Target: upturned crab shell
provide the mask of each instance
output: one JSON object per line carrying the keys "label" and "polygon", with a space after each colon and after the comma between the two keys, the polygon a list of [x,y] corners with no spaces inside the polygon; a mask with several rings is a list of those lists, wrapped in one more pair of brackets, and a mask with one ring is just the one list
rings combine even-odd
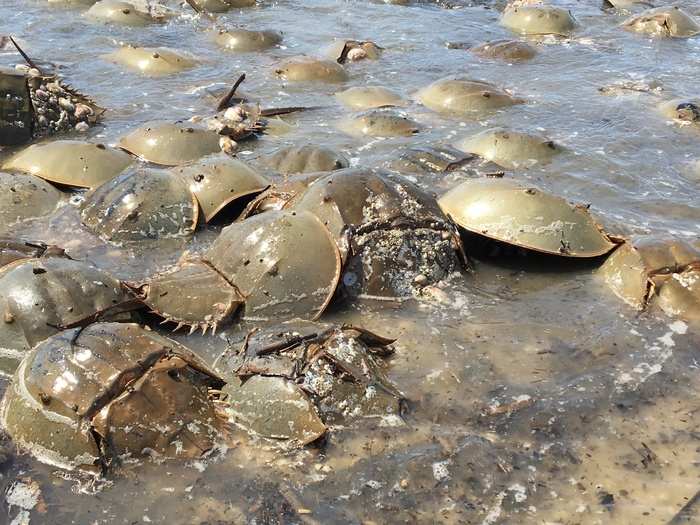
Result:
{"label": "upturned crab shell", "polygon": [[88,194],[81,206],[81,218],[84,225],[103,239],[117,244],[137,241],[188,237],[194,232],[198,219],[199,207],[196,199],[189,189],[187,183],[175,174],[159,170],[134,170],[125,173],[104,184]]}
{"label": "upturned crab shell", "polygon": [[194,67],[198,64],[197,60],[168,48],[153,48],[139,47],[128,45],[104,56],[108,60],[149,76],[157,76],[168,75],[181,72]]}
{"label": "upturned crab shell", "polygon": [[36,346],[21,363],[3,400],[0,415],[4,427],[16,443],[44,462],[62,468],[96,472],[118,461],[121,456],[144,457],[149,453],[172,458],[195,458],[212,448],[216,438],[218,421],[213,402],[208,398],[210,389],[223,387],[223,381],[194,354],[180,344],[133,324],[113,323],[97,323],[82,329],[74,329],[57,334]]}
{"label": "upturned crab shell", "polygon": [[339,63],[343,63],[346,61],[355,61],[364,59],[379,60],[382,51],[380,47],[373,42],[365,41],[360,41],[340,39],[336,39],[328,48],[325,53],[325,56]]}
{"label": "upturned crab shell", "polygon": [[524,61],[533,59],[537,53],[537,49],[529,43],[516,40],[498,40],[484,43],[469,49],[472,53],[482,58],[497,59],[508,61]]}
{"label": "upturned crab shell", "polygon": [[566,36],[573,32],[577,25],[576,21],[568,10],[557,7],[545,5],[523,5],[525,6],[508,7],[504,10],[500,20],[500,24],[514,32],[529,35],[539,35],[550,34]]}
{"label": "upturned crab shell", "polygon": [[175,166],[190,163],[203,157],[220,151],[219,136],[216,132],[185,122],[170,123],[154,121],[143,125],[120,139],[119,147],[149,162],[169,166]]}
{"label": "upturned crab shell", "polygon": [[19,152],[4,163],[2,169],[30,174],[54,183],[67,186],[87,188],[94,188],[112,179],[133,163],[134,159],[124,151],[100,144],[71,140],[58,140],[29,146]]}
{"label": "upturned crab shell", "polygon": [[302,146],[292,146],[280,149],[267,159],[265,162],[268,166],[283,175],[305,173],[326,172],[345,168],[349,166],[349,160],[343,155],[329,148],[309,144]]}
{"label": "upturned crab shell", "polygon": [[490,83],[479,81],[454,79],[448,78],[439,80],[424,88],[418,92],[417,97],[420,102],[431,110],[442,113],[453,114],[460,116],[472,113],[480,113],[523,103],[524,101],[513,96]]}
{"label": "upturned crab shell", "polygon": [[204,256],[206,260],[240,290],[245,299],[244,316],[249,319],[318,318],[329,303],[334,293],[340,276],[341,260],[337,246],[329,231],[313,214],[305,212],[273,211],[251,217],[224,228],[221,233]]}
{"label": "upturned crab shell", "polygon": [[360,137],[364,136],[375,137],[383,137],[412,136],[420,131],[420,125],[416,122],[408,118],[397,113],[383,110],[371,110],[362,114],[344,119],[338,123],[338,128],[342,131],[350,135]]}
{"label": "upturned crab shell", "polygon": [[647,10],[626,20],[622,25],[624,29],[635,32],[647,34],[659,37],[686,38],[695,36],[700,33],[700,26],[695,19],[679,8],[674,6],[667,6]]}
{"label": "upturned crab shell", "polygon": [[611,251],[616,245],[597,225],[585,207],[572,205],[562,198],[508,179],[495,179],[489,178],[466,181],[444,194],[438,201],[442,210],[464,229],[499,241],[544,253],[569,257],[587,258],[601,256]]}
{"label": "upturned crab shell", "polygon": [[85,263],[62,257],[52,257],[39,259],[21,259],[0,268],[0,353],[5,367],[13,369],[26,352],[39,342],[67,327],[92,320],[98,316],[124,317],[124,312],[135,307],[129,301],[133,298],[121,287],[119,282],[106,273]]}
{"label": "upturned crab shell", "polygon": [[481,132],[466,138],[456,144],[457,148],[462,151],[478,155],[483,158],[507,169],[527,168],[537,164],[548,164],[556,154],[563,150],[551,140],[538,136],[502,128],[496,128]]}
{"label": "upturned crab shell", "polygon": [[194,164],[172,170],[177,174],[189,185],[189,189],[195,195],[204,215],[204,219],[208,222],[229,204],[243,197],[254,195],[263,191],[269,186],[270,182],[247,165],[236,159],[222,159],[210,158]]}
{"label": "upturned crab shell", "polygon": [[363,87],[353,87],[341,92],[336,93],[336,98],[347,107],[358,110],[364,110],[389,106],[403,106],[407,103],[396,92],[380,86],[365,86]]}
{"label": "upturned crab shell", "polygon": [[32,175],[0,172],[0,231],[3,231],[15,222],[31,218],[47,215],[53,212],[62,198],[61,192],[51,185],[40,178]]}
{"label": "upturned crab shell", "polygon": [[[656,277],[678,273],[700,261],[700,243],[696,246],[680,240],[654,237],[643,237],[632,242],[626,242],[617,248],[600,268],[599,273],[617,296],[634,308],[641,310],[646,307],[657,285]],[[665,284],[659,280],[662,291]]]}
{"label": "upturned crab shell", "polygon": [[256,0],[193,0],[193,4],[198,8],[206,12],[215,13],[222,13],[234,8],[251,7],[256,5]]}
{"label": "upturned crab shell", "polygon": [[102,21],[134,26],[144,26],[155,21],[148,13],[137,10],[136,6],[128,2],[116,0],[100,0],[92,5],[86,13],[86,18]]}
{"label": "upturned crab shell", "polygon": [[241,29],[234,29],[226,30],[222,29],[213,31],[213,40],[220,46],[228,50],[238,52],[251,52],[264,50],[275,46],[281,43],[283,38],[281,34],[275,31],[265,30],[256,31]]}
{"label": "upturned crab shell", "polygon": [[304,56],[300,56],[287,59],[279,63],[275,68],[275,74],[286,81],[295,82],[315,81],[333,83],[341,83],[348,80],[348,76],[344,68],[336,62]]}

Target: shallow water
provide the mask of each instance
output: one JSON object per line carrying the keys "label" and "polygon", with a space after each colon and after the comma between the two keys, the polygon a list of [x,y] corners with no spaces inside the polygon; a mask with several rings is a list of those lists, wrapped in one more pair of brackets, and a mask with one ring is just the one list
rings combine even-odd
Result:
{"label": "shallow water", "polygon": [[[473,274],[454,276],[432,300],[399,304],[367,302],[333,306],[323,320],[356,323],[398,340],[389,375],[412,402],[405,422],[369,419],[333,430],[321,448],[286,451],[236,430],[223,449],[202,462],[132,465],[97,483],[40,464],[25,455],[14,455],[2,465],[1,486],[37,481],[42,501],[26,512],[11,498],[0,510],[0,522],[39,523],[530,523],[668,523],[700,489],[700,384],[697,328],[653,310],[640,315],[615,298],[594,272],[601,261],[571,265],[557,260],[521,257],[477,259]],[[282,146],[311,142],[339,149],[360,166],[381,166],[410,144],[452,143],[475,130],[501,125],[545,134],[568,148],[553,164],[513,175],[574,200],[587,203],[608,231],[623,234],[660,233],[696,240],[700,231],[699,176],[693,169],[700,133],[668,122],[654,108],[661,99],[700,94],[700,39],[657,41],[619,29],[623,14],[602,10],[597,0],[560,3],[571,8],[582,26],[570,40],[544,39],[534,60],[514,65],[478,58],[464,50],[445,48],[445,41],[477,43],[512,36],[497,24],[497,6],[486,4],[449,10],[427,4],[405,7],[365,1],[262,2],[258,8],[234,10],[218,18],[222,25],[283,31],[283,47],[262,53],[232,54],[216,48],[206,31],[212,24],[182,8],[184,15],[146,29],[96,25],[81,17],[82,8],[55,7],[42,0],[0,0],[0,33],[18,35],[31,57],[56,64],[67,80],[107,109],[103,125],[88,133],[89,138],[111,143],[131,129],[152,119],[182,119],[211,113],[219,95],[243,72],[248,75],[241,91],[269,106],[323,106],[285,119],[294,126],[290,134],[243,143],[239,157],[264,170],[260,160]],[[271,74],[278,59],[299,54],[317,54],[336,37],[372,40],[387,49],[380,60],[349,64],[350,85],[382,84],[409,98],[419,88],[446,75],[460,75],[504,85],[528,102],[473,121],[439,116],[415,103],[405,113],[424,126],[416,137],[385,140],[355,139],[338,132],[333,124],[349,113],[331,96],[340,86],[317,84],[286,85]],[[199,231],[190,246],[178,242],[160,249],[128,251],[106,246],[80,227],[75,207],[69,203],[52,217],[16,227],[28,236],[68,247],[74,257],[89,260],[122,278],[139,279],[177,260],[184,249],[201,250],[215,237],[217,227]],[[122,42],[175,47],[201,58],[203,65],[179,75],[153,79],[127,72],[99,58]],[[215,336],[174,336],[213,361],[231,339],[240,339],[247,326]],[[660,82],[664,89],[659,95],[602,96],[599,87],[627,80]],[[438,194],[458,183],[466,174],[416,176],[418,183]],[[700,502],[673,522],[700,523]],[[18,63],[18,55],[2,50],[0,64]],[[691,1],[683,7],[700,15],[700,2]]]}

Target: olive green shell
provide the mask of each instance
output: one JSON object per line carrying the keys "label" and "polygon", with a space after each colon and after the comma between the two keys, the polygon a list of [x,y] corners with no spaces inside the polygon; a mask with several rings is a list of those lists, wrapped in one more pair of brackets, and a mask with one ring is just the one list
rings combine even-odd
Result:
{"label": "olive green shell", "polygon": [[203,257],[240,290],[245,299],[244,316],[250,319],[280,319],[297,318],[314,319],[320,316],[332,298],[340,275],[341,259],[332,235],[313,214],[304,212],[271,211],[251,217],[226,227]]}
{"label": "olive green shell", "polygon": [[189,189],[195,195],[204,214],[204,218],[208,222],[227,206],[235,201],[244,197],[254,195],[263,191],[270,185],[269,181],[246,164],[236,159],[225,159],[209,158],[194,164],[172,170],[189,184]]}
{"label": "olive green shell", "polygon": [[120,24],[134,26],[144,26],[155,21],[148,13],[138,10],[134,4],[128,2],[117,0],[100,0],[90,7],[86,13],[87,18],[100,21]]}
{"label": "olive green shell", "polygon": [[659,37],[664,37],[683,38],[692,37],[700,33],[700,26],[696,20],[680,8],[672,6],[650,9],[634,16],[623,22],[622,27],[627,30]]}
{"label": "olive green shell", "polygon": [[466,153],[472,153],[508,169],[521,169],[531,167],[537,164],[548,164],[556,154],[562,151],[562,148],[547,138],[502,128],[496,128],[481,132],[466,138],[456,144],[457,148]]}
{"label": "olive green shell", "polygon": [[446,193],[438,201],[442,210],[464,229],[502,242],[545,253],[569,257],[596,257],[610,252],[616,245],[597,225],[585,207],[572,205],[562,198],[542,191],[536,188],[522,185],[512,180],[487,178],[466,181]]}
{"label": "olive green shell", "polygon": [[349,78],[344,68],[336,62],[304,56],[299,56],[287,59],[279,63],[275,68],[275,74],[284,80],[292,82],[312,81],[334,83],[339,83],[344,82]]}
{"label": "olive green shell", "polygon": [[199,63],[194,58],[168,48],[155,48],[137,47],[128,45],[104,56],[107,60],[148,76],[163,76],[178,73],[194,67]]}
{"label": "olive green shell", "polygon": [[212,447],[216,436],[216,415],[208,394],[211,387],[220,388],[224,382],[189,350],[180,344],[133,324],[113,323],[98,323],[83,329],[74,329],[57,334],[36,346],[21,363],[4,397],[0,414],[3,426],[15,442],[42,461],[62,468],[95,471],[102,469],[121,456],[142,457],[151,453],[172,458],[195,458]]}
{"label": "olive green shell", "polygon": [[336,93],[336,98],[347,107],[356,110],[364,110],[389,106],[404,106],[406,103],[399,94],[389,89],[379,86],[366,86],[362,87],[353,87],[341,92]]}
{"label": "olive green shell", "polygon": [[198,222],[199,207],[195,197],[184,180],[175,174],[159,170],[137,170],[128,172],[115,178],[88,194],[81,206],[81,217],[83,224],[93,232],[105,240],[119,244],[126,242],[189,237],[194,231]]}
{"label": "olive green shell", "polygon": [[418,92],[417,97],[422,104],[436,112],[465,116],[471,114],[477,114],[506,107],[524,102],[495,86],[486,82],[446,78],[437,81]]}
{"label": "olive green shell", "polygon": [[546,5],[523,5],[525,6],[507,7],[504,11],[500,20],[500,24],[514,32],[529,35],[541,35],[550,34],[566,36],[573,32],[577,25],[576,21],[568,10],[562,8]]}
{"label": "olive green shell", "polygon": [[349,167],[349,161],[345,156],[329,148],[309,144],[302,146],[290,146],[279,150],[269,157],[265,162],[268,166],[283,175],[331,171]]}
{"label": "olive green shell", "polygon": [[466,154],[459,150],[448,146],[438,145],[433,146],[418,146],[412,147],[401,153],[399,157],[389,162],[388,165],[389,169],[403,173],[419,174],[432,173],[444,173],[459,169],[472,163],[477,157],[471,154]]}
{"label": "olive green shell", "polygon": [[61,192],[50,184],[39,178],[32,175],[0,172],[0,232],[7,232],[12,224],[18,221],[47,215],[53,212],[62,198]]}
{"label": "olive green shell", "polygon": [[700,321],[700,258],[697,266],[686,269],[679,273],[675,273],[667,280],[663,284],[658,294],[657,304],[666,314],[683,318],[690,321],[696,322]]}
{"label": "olive green shell", "polygon": [[88,188],[94,188],[112,179],[133,163],[134,159],[125,152],[105,145],[73,140],[58,140],[29,146],[9,159],[3,164],[2,169],[27,173],[57,184],[69,186]]}
{"label": "olive green shell", "polygon": [[128,302],[132,298],[121,287],[119,282],[103,271],[82,262],[60,257],[37,259],[20,259],[0,268],[0,354],[7,365],[4,369],[11,372],[26,352],[39,342],[67,327],[92,319],[99,315],[117,317],[131,307]]}
{"label": "olive green shell", "polygon": [[524,61],[533,59],[537,53],[537,49],[529,43],[517,40],[498,40],[484,43],[469,49],[472,53],[482,58],[497,59],[512,62]]}
{"label": "olive green shell", "polygon": [[30,141],[33,135],[34,121],[34,113],[29,91],[26,75],[12,68],[0,67],[0,146],[20,145]]}
{"label": "olive green shell", "polygon": [[175,166],[190,163],[210,154],[220,152],[219,135],[213,131],[205,129],[191,123],[181,122],[172,123],[155,121],[146,123],[120,139],[119,146],[125,150],[149,162],[169,166]]}
{"label": "olive green shell", "polygon": [[339,129],[347,134],[360,137],[364,136],[375,137],[386,137],[411,136],[419,132],[421,127],[418,123],[406,117],[392,111],[380,110],[371,110],[362,114],[344,119],[338,125]]}
{"label": "olive green shell", "polygon": [[242,29],[222,29],[213,31],[213,38],[215,43],[227,50],[238,52],[248,52],[261,51],[276,46],[281,43],[283,38],[281,34],[275,31],[265,30],[257,31]]}

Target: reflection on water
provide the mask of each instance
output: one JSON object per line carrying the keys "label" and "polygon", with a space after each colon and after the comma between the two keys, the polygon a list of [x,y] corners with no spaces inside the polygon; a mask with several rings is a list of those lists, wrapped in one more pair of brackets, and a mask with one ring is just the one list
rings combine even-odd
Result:
{"label": "reflection on water", "polygon": [[[239,432],[209,458],[187,464],[148,462],[95,482],[42,465],[24,455],[4,454],[1,485],[9,488],[0,522],[30,523],[182,523],[273,523],[668,523],[700,522],[700,504],[691,504],[700,486],[699,366],[697,328],[654,311],[640,315],[624,306],[593,273],[597,263],[571,265],[509,253],[504,257],[479,257],[473,274],[455,276],[423,303],[337,305],[326,316],[328,321],[353,322],[399,340],[389,373],[412,402],[404,423],[371,419],[333,430],[322,446],[288,452]],[[622,234],[659,233],[697,239],[700,226],[697,185],[698,131],[670,124],[654,109],[661,100],[699,93],[700,40],[653,40],[618,29],[625,16],[601,9],[598,1],[559,2],[573,10],[582,27],[571,40],[540,39],[534,60],[514,65],[479,58],[463,49],[447,49],[446,41],[477,43],[511,36],[497,24],[498,11],[488,4],[448,10],[425,3],[408,7],[368,1],[263,1],[258,8],[232,11],[218,18],[221,25],[282,31],[282,47],[253,54],[226,54],[212,43],[210,21],[187,14],[148,28],[105,27],[85,21],[79,8],[62,8],[39,0],[3,1],[0,6],[0,34],[15,33],[35,59],[56,64],[68,81],[108,109],[103,126],[90,132],[91,139],[110,142],[149,119],[184,119],[213,112],[217,97],[244,71],[248,77],[241,90],[267,107],[307,105],[321,108],[283,118],[292,130],[243,144],[242,158],[265,172],[263,158],[284,146],[317,143],[343,151],[353,165],[380,166],[397,157],[401,149],[413,144],[452,144],[472,132],[502,125],[549,136],[569,149],[550,165],[514,175],[591,207],[608,230]],[[443,76],[456,75],[495,82],[529,101],[475,121],[442,117],[414,103],[403,110],[424,128],[417,136],[386,140],[353,138],[337,131],[334,124],[349,113],[333,97],[337,85],[287,85],[273,76],[274,63],[290,55],[320,53],[336,36],[375,41],[386,49],[380,60],[350,64],[347,86],[384,85],[408,99],[421,87]],[[189,245],[175,243],[129,251],[106,246],[80,227],[74,200],[49,217],[11,230],[69,248],[75,258],[89,260],[126,279],[139,279],[178,260],[183,250],[200,251],[215,238],[219,225],[200,231]],[[100,58],[123,42],[179,48],[200,58],[202,65],[175,76],[152,79],[126,72]],[[248,326],[211,336],[174,336],[212,361],[229,341],[240,341]],[[416,182],[440,193],[460,182],[466,174],[415,175]],[[630,81],[661,85],[650,93],[600,94],[599,87]],[[2,64],[19,61],[11,51],[1,51]],[[700,2],[691,1],[683,7],[700,14]]]}

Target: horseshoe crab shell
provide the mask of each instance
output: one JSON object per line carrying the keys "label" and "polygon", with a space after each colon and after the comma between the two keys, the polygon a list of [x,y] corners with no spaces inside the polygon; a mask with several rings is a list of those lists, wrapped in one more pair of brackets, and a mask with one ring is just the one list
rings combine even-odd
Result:
{"label": "horseshoe crab shell", "polygon": [[537,53],[537,49],[529,43],[517,40],[499,40],[497,41],[487,42],[469,49],[472,53],[482,58],[497,59],[514,62],[519,61],[524,61],[533,59]]}
{"label": "horseshoe crab shell", "polygon": [[433,198],[403,178],[385,172],[360,169],[346,169],[334,172],[314,181],[305,192],[289,209],[311,212],[317,216],[330,231],[336,240],[344,262],[343,289],[352,296],[365,294],[378,297],[410,297],[422,286],[442,280],[459,266],[455,247],[458,243],[457,237]]}
{"label": "horseshoe crab shell", "polygon": [[206,260],[240,290],[245,298],[244,316],[249,319],[318,318],[331,300],[340,275],[340,255],[331,234],[312,213],[279,211],[266,213],[248,218],[225,228],[204,256]]}
{"label": "horseshoe crab shell", "polygon": [[87,188],[94,188],[112,179],[133,163],[133,158],[125,152],[108,146],[81,141],[67,140],[58,140],[29,146],[9,159],[3,164],[2,168],[11,171],[27,173],[57,184],[68,186]]}
{"label": "horseshoe crab shell", "polygon": [[127,25],[136,26],[144,26],[155,21],[148,13],[137,10],[136,6],[128,2],[116,0],[100,0],[92,5],[86,13],[86,17],[90,19]]}
{"label": "horseshoe crab shell", "polygon": [[667,6],[647,10],[626,20],[622,25],[624,29],[635,32],[647,34],[652,36],[661,37],[686,38],[695,36],[700,33],[700,26],[695,19],[679,8],[674,6]]}
{"label": "horseshoe crab shell", "polygon": [[385,137],[408,136],[414,135],[420,131],[420,125],[416,122],[395,112],[380,110],[371,110],[362,114],[344,119],[338,124],[338,128],[342,131],[353,136]]}
{"label": "horseshoe crab shell", "polygon": [[40,178],[26,174],[0,173],[0,231],[4,230],[12,224],[19,221],[50,214],[55,210],[62,197],[60,191]]}
{"label": "horseshoe crab shell", "polygon": [[514,7],[507,7],[502,14],[500,24],[514,32],[529,35],[539,35],[550,34],[566,36],[575,30],[577,25],[575,20],[569,11],[565,9],[557,7],[545,5],[525,5]]}
{"label": "horseshoe crab shell", "polygon": [[167,48],[150,48],[127,45],[115,51],[104,56],[108,60],[115,63],[149,76],[159,76],[168,75],[181,72],[194,67],[199,63],[193,58]]}
{"label": "horseshoe crab shell", "polygon": [[242,216],[247,217],[268,211],[279,211],[286,207],[291,207],[303,194],[309,186],[316,180],[326,175],[326,172],[312,172],[287,176],[283,181],[274,184],[250,203],[243,212]]}
{"label": "horseshoe crab shell", "polygon": [[658,109],[663,116],[676,122],[682,124],[700,124],[700,99],[694,97],[692,98],[678,98],[663,102],[659,104]]}
{"label": "horseshoe crab shell", "polygon": [[395,386],[386,379],[381,367],[382,358],[391,355],[393,341],[352,326],[337,327],[315,323],[293,321],[254,332],[248,335],[239,353],[225,352],[214,365],[230,380],[223,390],[226,411],[234,422],[255,434],[272,439],[292,441],[303,445],[316,440],[327,432],[324,421],[343,422],[356,417],[400,416],[403,396]]}
{"label": "horseshoe crab shell", "polygon": [[207,159],[196,164],[174,169],[174,172],[189,184],[190,191],[195,195],[204,214],[207,223],[229,204],[243,197],[254,195],[263,191],[270,185],[269,181],[241,161],[233,159],[222,160],[218,159]]}
{"label": "horseshoe crab shell", "polygon": [[675,273],[667,280],[665,281],[658,294],[657,304],[667,315],[678,316],[693,321],[700,321],[700,261],[696,266],[687,268],[681,272]]}
{"label": "horseshoe crab shell", "polygon": [[246,52],[261,51],[275,46],[281,43],[283,38],[281,34],[277,32],[268,30],[256,31],[241,29],[232,29],[228,30],[222,29],[214,32],[213,37],[215,42],[220,46],[228,50],[238,52]]}
{"label": "horseshoe crab shell", "polygon": [[460,169],[465,166],[470,164],[476,159],[476,155],[466,154],[454,148],[447,146],[438,145],[434,146],[418,146],[410,148],[402,153],[397,159],[390,161],[388,165],[389,169],[403,173],[421,174],[430,173],[445,173]]}
{"label": "horseshoe crab shell", "polygon": [[349,160],[343,155],[328,148],[308,144],[300,147],[292,146],[280,149],[265,161],[267,165],[279,173],[284,175],[302,173],[326,172],[349,167]]}
{"label": "horseshoe crab shell", "polygon": [[542,191],[536,188],[524,186],[512,180],[487,178],[466,181],[444,194],[438,201],[442,210],[464,229],[499,241],[544,253],[569,257],[586,258],[601,256],[611,251],[616,245],[596,224],[585,207],[572,205],[562,198]]}
{"label": "horseshoe crab shell", "polygon": [[169,123],[165,122],[148,122],[120,139],[119,146],[123,149],[149,162],[169,166],[175,166],[190,163],[210,154],[220,152],[219,137],[217,133],[186,122]]}
{"label": "horseshoe crab shell", "polygon": [[19,360],[36,344],[64,328],[92,320],[99,315],[117,317],[123,312],[134,307],[129,302],[131,298],[122,288],[119,282],[104,272],[85,263],[60,257],[37,259],[21,259],[2,267],[0,273],[0,355],[5,369],[13,370]]}
{"label": "horseshoe crab shell", "polygon": [[366,86],[362,87],[354,87],[335,94],[337,99],[347,107],[358,110],[364,110],[390,106],[405,106],[405,101],[396,92],[380,86]]}
{"label": "horseshoe crab shell", "polygon": [[84,225],[105,240],[118,244],[146,240],[189,237],[194,231],[198,220],[199,207],[196,199],[182,179],[174,174],[157,170],[134,170],[125,173],[99,187],[87,196],[81,207],[81,218]]}
{"label": "horseshoe crab shell", "polygon": [[212,13],[218,13],[225,12],[233,8],[251,7],[256,5],[256,0],[193,0],[192,3],[201,10]]}
{"label": "horseshoe crab shell", "polygon": [[59,247],[45,244],[41,242],[34,242],[18,238],[8,237],[0,237],[0,269],[12,262],[23,259],[31,259],[43,257],[58,256],[62,256],[66,253]]}
{"label": "horseshoe crab shell", "polygon": [[3,400],[0,415],[3,425],[15,442],[42,461],[61,468],[94,471],[105,468],[122,456],[143,457],[150,451],[162,456],[176,458],[194,458],[211,449],[216,438],[218,419],[208,391],[223,386],[223,381],[194,354],[180,344],[133,324],[97,323],[82,329],[68,330],[53,336],[35,347],[19,366]]}
{"label": "horseshoe crab shell", "polygon": [[663,290],[666,277],[680,274],[700,263],[700,244],[694,246],[681,240],[652,237],[643,237],[630,242],[626,242],[617,248],[601,267],[599,273],[617,296],[632,307],[640,310],[644,309],[659,287]]}
{"label": "horseshoe crab shell", "polygon": [[434,111],[447,114],[462,115],[490,111],[525,102],[521,99],[515,98],[505,91],[489,83],[480,81],[453,79],[447,78],[435,82],[419,91],[417,95],[418,100],[425,106]]}
{"label": "horseshoe crab shell", "polygon": [[300,56],[287,59],[278,64],[275,69],[275,74],[286,81],[294,82],[315,81],[334,83],[340,83],[348,80],[348,76],[344,68],[336,62],[304,56]]}
{"label": "horseshoe crab shell", "polygon": [[342,64],[348,61],[352,62],[367,59],[376,60],[380,58],[382,49],[375,43],[367,41],[358,41],[352,40],[336,39],[326,50],[325,55],[332,60]]}
{"label": "horseshoe crab shell", "polygon": [[496,128],[472,135],[459,142],[456,146],[461,151],[478,155],[483,158],[507,169],[529,168],[536,164],[548,164],[556,154],[561,152],[561,148],[551,140],[538,136],[501,128]]}

